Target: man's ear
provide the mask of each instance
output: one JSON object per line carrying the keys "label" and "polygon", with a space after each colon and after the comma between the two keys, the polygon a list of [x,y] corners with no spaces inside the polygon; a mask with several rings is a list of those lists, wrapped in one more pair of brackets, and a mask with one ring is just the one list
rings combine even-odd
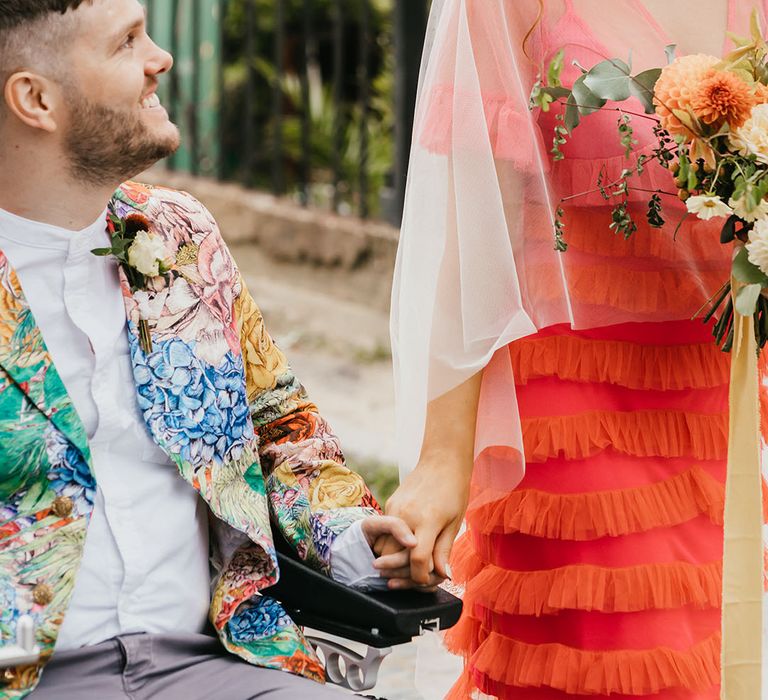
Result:
{"label": "man's ear", "polygon": [[6,108],[23,123],[32,128],[40,129],[51,134],[57,130],[56,103],[60,96],[60,91],[57,86],[48,79],[38,74],[26,71],[13,73],[6,82],[4,92]]}

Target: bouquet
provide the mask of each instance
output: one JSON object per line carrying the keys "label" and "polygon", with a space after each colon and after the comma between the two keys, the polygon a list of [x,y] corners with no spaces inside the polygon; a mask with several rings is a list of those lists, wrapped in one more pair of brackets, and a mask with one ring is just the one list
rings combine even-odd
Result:
{"label": "bouquet", "polygon": [[[655,160],[670,172],[670,191],[650,191],[647,213],[648,224],[658,229],[664,225],[664,197],[676,197],[686,203],[687,215],[709,220],[718,217],[723,219],[720,243],[735,246],[731,277],[709,302],[705,323],[717,315],[714,333],[717,343],[728,353],[734,343],[734,314],[753,315],[758,350],[768,342],[768,48],[755,11],[752,17],[750,38],[732,37],[736,49],[723,58],[700,54],[675,58],[675,46],[667,47],[667,66],[633,74],[631,60],[607,59],[588,69],[576,64],[583,74],[569,88],[562,85],[560,77],[563,66],[563,51],[559,52],[548,67],[546,79],[538,78],[531,95],[531,106],[547,111],[557,102],[565,107],[556,118],[552,151],[555,161],[564,158],[562,147],[584,117],[605,108],[618,112],[618,135],[629,163],[618,179],[608,182],[602,173],[594,187],[612,207],[611,230],[628,238],[638,229],[627,201],[633,177],[641,174],[649,161]],[[651,153],[636,154],[632,119],[653,119],[656,144]],[[555,220],[555,247],[563,253],[568,249],[562,201]],[[643,105],[644,113],[633,112],[618,105],[634,97]]]}

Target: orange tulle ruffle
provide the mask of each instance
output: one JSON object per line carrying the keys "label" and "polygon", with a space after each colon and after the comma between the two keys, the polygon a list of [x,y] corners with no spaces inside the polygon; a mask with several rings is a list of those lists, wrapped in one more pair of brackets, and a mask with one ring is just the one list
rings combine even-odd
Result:
{"label": "orange tulle ruffle", "polygon": [[720,561],[701,566],[681,562],[647,564],[622,568],[608,568],[584,564],[539,571],[512,571],[489,564],[469,582],[464,597],[464,603],[469,611],[476,605],[498,612],[514,615],[552,615],[564,610],[598,611],[603,613],[634,612],[645,610],[668,610],[690,605],[700,608],[718,608],[721,602],[722,573]]}
{"label": "orange tulle ruffle", "polygon": [[[549,687],[575,695],[602,695],[621,694],[642,696],[655,694],[671,688],[683,688],[693,690],[706,690],[717,684],[719,680],[720,634],[716,633],[688,650],[681,651],[663,647],[645,650],[585,651],[558,644],[532,645],[515,640],[493,631],[486,634],[479,622],[474,619],[474,626],[482,631],[462,630],[480,641],[476,651],[468,661],[469,669],[504,685],[525,688]],[[465,689],[473,685],[465,682]]]}
{"label": "orange tulle ruffle", "polygon": [[553,376],[563,380],[608,383],[633,389],[654,390],[674,390],[708,388],[727,384],[729,376],[729,356],[718,349],[714,343],[670,346],[640,345],[628,342],[587,340],[574,335],[555,335],[549,337],[520,340],[508,346],[516,382],[523,385],[533,378]]}
{"label": "orange tulle ruffle", "polygon": [[674,227],[659,229],[648,226],[644,213],[634,216],[638,229],[628,240],[609,229],[611,221],[610,207],[603,202],[600,209],[575,205],[565,207],[564,222],[569,249],[607,258],[644,259],[682,265],[688,269],[691,260],[706,264],[719,264],[721,268],[728,265],[729,249],[719,244],[719,236],[722,223],[715,220],[707,222],[691,217],[680,228],[675,236]]}
{"label": "orange tulle ruffle", "polygon": [[452,573],[452,579],[454,583],[464,584],[477,576],[482,570],[486,564],[476,551],[473,544],[470,533],[466,531],[459,538],[454,545],[451,553],[450,562]]}
{"label": "orange tulle ruffle", "polygon": [[628,412],[606,411],[589,411],[573,415],[529,418],[522,421],[525,451],[527,462],[542,462],[552,457],[562,456],[568,459],[584,459],[611,447],[617,451],[636,456],[689,457],[705,460],[724,459],[727,451],[728,414],[693,414],[680,411],[645,410]]}
{"label": "orange tulle ruffle", "polygon": [[683,523],[701,515],[707,515],[714,524],[722,524],[724,501],[724,485],[700,467],[693,467],[687,471],[660,482],[635,488],[574,494],[554,494],[532,489],[520,489],[497,501],[470,510],[468,517],[478,525],[481,534],[506,533],[517,533],[544,538],[577,541],[586,541],[608,536],[615,537]]}
{"label": "orange tulle ruffle", "polygon": [[[690,317],[705,306],[707,302],[727,280],[727,275],[719,265],[717,269],[693,271],[689,269],[639,269],[608,263],[607,259],[599,265],[579,263],[573,257],[565,260],[569,294],[572,302],[592,306],[605,307],[655,319],[663,308],[665,318]],[[528,278],[532,298],[544,301],[555,301],[561,294],[560,288],[552,284],[552,269],[547,266],[531,265]]]}

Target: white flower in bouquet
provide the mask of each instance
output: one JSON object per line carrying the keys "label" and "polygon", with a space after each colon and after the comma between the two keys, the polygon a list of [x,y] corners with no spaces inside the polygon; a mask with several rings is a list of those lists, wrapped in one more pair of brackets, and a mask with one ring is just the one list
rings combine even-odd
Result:
{"label": "white flower in bouquet", "polygon": [[756,222],[752,230],[749,234],[749,242],[745,245],[748,252],[748,260],[759,268],[763,273],[768,274],[768,219],[763,219]]}
{"label": "white flower in bouquet", "polygon": [[697,215],[698,218],[706,221],[713,218],[730,216],[734,213],[732,209],[718,197],[713,195],[698,195],[687,198],[686,205],[689,212]]}
{"label": "white flower in bouquet", "polygon": [[145,231],[139,231],[128,251],[128,261],[131,267],[135,268],[140,273],[149,277],[155,277],[163,272],[167,272],[170,266],[168,252],[162,239],[158,236]]}
{"label": "white flower in bouquet", "polygon": [[755,156],[758,161],[768,164],[768,104],[763,103],[753,107],[750,118],[730,135],[730,141],[731,147],[737,150],[743,156]]}
{"label": "white flower in bouquet", "polygon": [[749,222],[753,222],[768,217],[768,200],[762,199],[756,207],[750,209],[747,197],[743,196],[737,199],[732,197],[728,203],[732,209],[734,214],[743,220]]}

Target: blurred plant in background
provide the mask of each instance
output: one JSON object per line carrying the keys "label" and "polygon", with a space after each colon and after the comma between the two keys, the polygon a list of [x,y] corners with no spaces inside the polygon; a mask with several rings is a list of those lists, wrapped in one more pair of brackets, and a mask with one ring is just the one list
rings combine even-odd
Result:
{"label": "blurred plant in background", "polygon": [[[346,213],[359,209],[357,181],[361,165],[361,128],[368,130],[367,172],[369,212],[375,216],[381,212],[381,193],[386,191],[392,176],[394,156],[394,61],[392,16],[393,0],[370,0],[368,63],[370,74],[368,112],[365,119],[362,111],[359,75],[361,18],[359,3],[345,4],[343,39],[344,70],[340,85],[341,102],[335,102],[332,82],[334,42],[333,0],[312,0],[310,45],[304,43],[305,13],[309,4],[301,0],[286,1],[281,73],[273,59],[278,24],[273,0],[230,0],[224,17],[222,129],[222,173],[225,179],[244,181],[255,187],[268,189],[273,184],[271,166],[277,131],[275,120],[272,87],[279,84],[282,97],[280,134],[286,194],[297,199],[306,196],[310,204],[328,208],[333,198],[334,139],[340,143],[339,182],[339,212]],[[308,118],[311,172],[309,192],[301,193],[302,118]],[[309,93],[308,115],[304,116],[300,74],[306,52]],[[246,140],[255,145],[251,153],[243,147]],[[249,10],[255,20],[249,37]],[[244,121],[253,132],[244,139]]]}

